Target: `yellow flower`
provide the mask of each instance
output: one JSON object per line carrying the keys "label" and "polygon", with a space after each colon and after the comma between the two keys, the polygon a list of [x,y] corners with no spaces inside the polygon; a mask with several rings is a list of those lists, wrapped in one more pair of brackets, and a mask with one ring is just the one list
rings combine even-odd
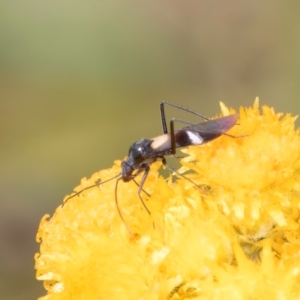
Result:
{"label": "yellow flower", "polygon": [[[37,278],[43,281],[48,294],[40,299],[231,299],[300,299],[300,233],[299,229],[300,189],[300,142],[299,131],[294,129],[295,116],[276,114],[272,108],[264,106],[260,112],[257,98],[252,108],[240,108],[238,124],[229,131],[235,138],[224,135],[207,144],[190,147],[182,151],[188,155],[181,160],[182,166],[181,172],[188,170],[187,176],[195,183],[201,185],[201,190],[185,179],[159,176],[160,163],[153,163],[142,194],[151,216],[146,212],[137,195],[137,185],[132,181],[118,184],[118,204],[126,225],[121,220],[116,208],[115,197],[115,179],[96,187],[85,190],[67,201],[64,206],[58,207],[53,217],[46,216],[42,219],[36,240],[41,241],[40,253],[36,255]],[[95,173],[90,179],[83,179],[76,191],[112,177],[120,172],[120,160],[112,168]],[[235,113],[221,104],[222,115]],[[127,227],[135,235],[129,234]]]}

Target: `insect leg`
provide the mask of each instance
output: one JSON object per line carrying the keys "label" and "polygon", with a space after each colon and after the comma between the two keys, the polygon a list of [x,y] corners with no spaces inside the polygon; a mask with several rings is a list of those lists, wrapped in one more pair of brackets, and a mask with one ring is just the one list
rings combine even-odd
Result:
{"label": "insect leg", "polygon": [[[166,101],[162,101],[160,105],[161,109],[161,113],[163,110],[163,115],[164,113],[164,105],[168,105],[175,108],[185,111],[185,112],[193,114],[201,118],[206,120],[210,120],[210,119],[202,115],[191,110],[187,108],[184,108],[184,107],[173,104]],[[163,132],[166,133],[168,132]]]}
{"label": "insect leg", "polygon": [[151,213],[149,209],[147,207],[141,196],[141,191],[143,190],[143,186],[145,182],[149,172],[150,171],[150,167],[147,165],[144,170],[145,170],[143,176],[139,185],[138,191],[138,195],[144,207],[150,216],[151,214]]}
{"label": "insect leg", "polygon": [[[150,196],[150,194],[145,191],[143,188],[142,190],[149,198]],[[140,184],[134,179],[133,180],[134,182],[139,188]]]}
{"label": "insect leg", "polygon": [[170,122],[170,129],[171,145],[171,154],[174,155],[176,154],[176,144],[174,132],[174,124],[175,120],[173,117]]}
{"label": "insect leg", "polygon": [[235,136],[230,134],[224,133],[221,134],[232,138],[242,138],[250,136],[246,134],[247,135],[243,135]]}
{"label": "insect leg", "polygon": [[[141,194],[141,191],[143,191],[148,195],[150,195],[143,190],[143,186],[150,170],[150,167],[146,165],[145,169],[140,169],[137,173],[132,176],[135,176],[131,179],[139,186],[138,191],[138,195],[144,207],[145,208],[149,215],[151,215],[151,213],[144,202],[140,194]],[[118,188],[118,184],[121,179],[122,181],[122,177],[121,177],[117,179],[115,187],[115,202],[118,213],[128,232],[132,237],[133,235],[123,216],[119,206],[118,199],[118,194],[117,192]],[[137,183],[134,178],[136,176],[143,171],[144,170],[144,173],[142,178],[140,184]]]}
{"label": "insect leg", "polygon": [[121,177],[117,179],[115,187],[115,202],[118,213],[128,232],[130,236],[134,236],[133,235],[129,227],[125,221],[125,219],[124,219],[120,209],[119,206],[118,201],[118,197],[117,193],[118,185],[119,181],[122,180],[122,177]]}
{"label": "insect leg", "polygon": [[163,129],[163,133],[165,134],[169,132],[168,131],[166,121],[164,109],[164,104],[168,103],[164,101],[160,103],[160,107],[161,119]]}
{"label": "insect leg", "polygon": [[184,175],[180,173],[176,170],[168,165],[165,159],[162,160],[163,165],[167,168],[172,172],[173,172],[178,176],[183,178],[198,188],[205,194],[207,194],[203,188]]}
{"label": "insect leg", "polygon": [[[195,114],[207,120],[209,120],[209,119],[202,116],[189,110],[172,104],[165,101],[164,101],[160,104],[161,122],[162,122],[163,132],[164,134],[168,133],[167,125],[166,120],[164,108],[165,103],[166,104],[172,106],[176,108],[181,109],[188,112]],[[192,125],[195,123],[193,123],[178,119],[176,119],[177,121],[188,125]]]}

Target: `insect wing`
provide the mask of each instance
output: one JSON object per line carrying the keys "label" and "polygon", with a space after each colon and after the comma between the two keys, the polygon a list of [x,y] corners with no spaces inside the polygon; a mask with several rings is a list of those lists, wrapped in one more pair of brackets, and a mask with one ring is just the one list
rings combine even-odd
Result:
{"label": "insect wing", "polygon": [[231,115],[212,120],[189,126],[189,129],[200,133],[214,134],[218,134],[220,135],[225,133],[231,128],[235,125],[238,119],[238,115],[236,114],[232,114],[234,115]]}
{"label": "insect wing", "polygon": [[200,123],[185,127],[181,129],[176,132],[176,141],[177,147],[182,147],[192,145],[198,145],[203,144],[212,140],[227,132],[231,128],[235,125],[238,119],[238,115],[236,114],[231,115],[208,121]]}

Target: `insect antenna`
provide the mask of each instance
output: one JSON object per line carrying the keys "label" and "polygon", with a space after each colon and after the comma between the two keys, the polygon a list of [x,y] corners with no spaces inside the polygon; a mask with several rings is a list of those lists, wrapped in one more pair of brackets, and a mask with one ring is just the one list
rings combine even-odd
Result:
{"label": "insect antenna", "polygon": [[[70,196],[65,200],[62,206],[64,206],[68,200],[82,193],[82,192],[91,188],[99,186],[112,180],[119,177],[120,175],[121,177],[121,173],[118,174],[104,181],[100,181],[100,182],[84,188]],[[118,180],[122,178],[122,177],[118,179]]]}

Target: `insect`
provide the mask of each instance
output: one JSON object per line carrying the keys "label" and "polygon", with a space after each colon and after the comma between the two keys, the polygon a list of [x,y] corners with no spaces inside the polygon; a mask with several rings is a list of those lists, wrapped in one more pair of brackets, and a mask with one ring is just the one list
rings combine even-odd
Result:
{"label": "insect", "polygon": [[[64,204],[70,199],[76,196],[82,192],[93,187],[99,186],[116,178],[115,193],[115,200],[118,213],[121,219],[126,226],[129,233],[131,233],[123,217],[118,204],[118,197],[117,193],[119,181],[128,182],[133,180],[138,187],[138,195],[146,211],[151,214],[144,202],[141,195],[142,190],[149,197],[148,193],[142,189],[149,173],[151,164],[157,161],[161,161],[164,166],[177,175],[184,178],[199,188],[194,182],[168,165],[165,156],[172,156],[176,157],[176,149],[194,145],[200,145],[215,139],[221,135],[233,136],[225,133],[235,125],[238,119],[238,115],[234,114],[223,117],[217,119],[211,120],[191,110],[165,101],[160,103],[160,112],[163,131],[162,135],[149,139],[143,138],[131,145],[127,158],[121,164],[121,172],[110,179],[100,182],[85,188],[78,192],[70,196],[65,200]],[[207,121],[195,124],[186,121],[174,118],[170,119],[170,132],[168,132],[167,124],[165,114],[165,105],[173,107],[195,115]],[[188,126],[175,130],[174,122],[184,123]],[[140,184],[134,179],[141,173],[143,173]]]}

